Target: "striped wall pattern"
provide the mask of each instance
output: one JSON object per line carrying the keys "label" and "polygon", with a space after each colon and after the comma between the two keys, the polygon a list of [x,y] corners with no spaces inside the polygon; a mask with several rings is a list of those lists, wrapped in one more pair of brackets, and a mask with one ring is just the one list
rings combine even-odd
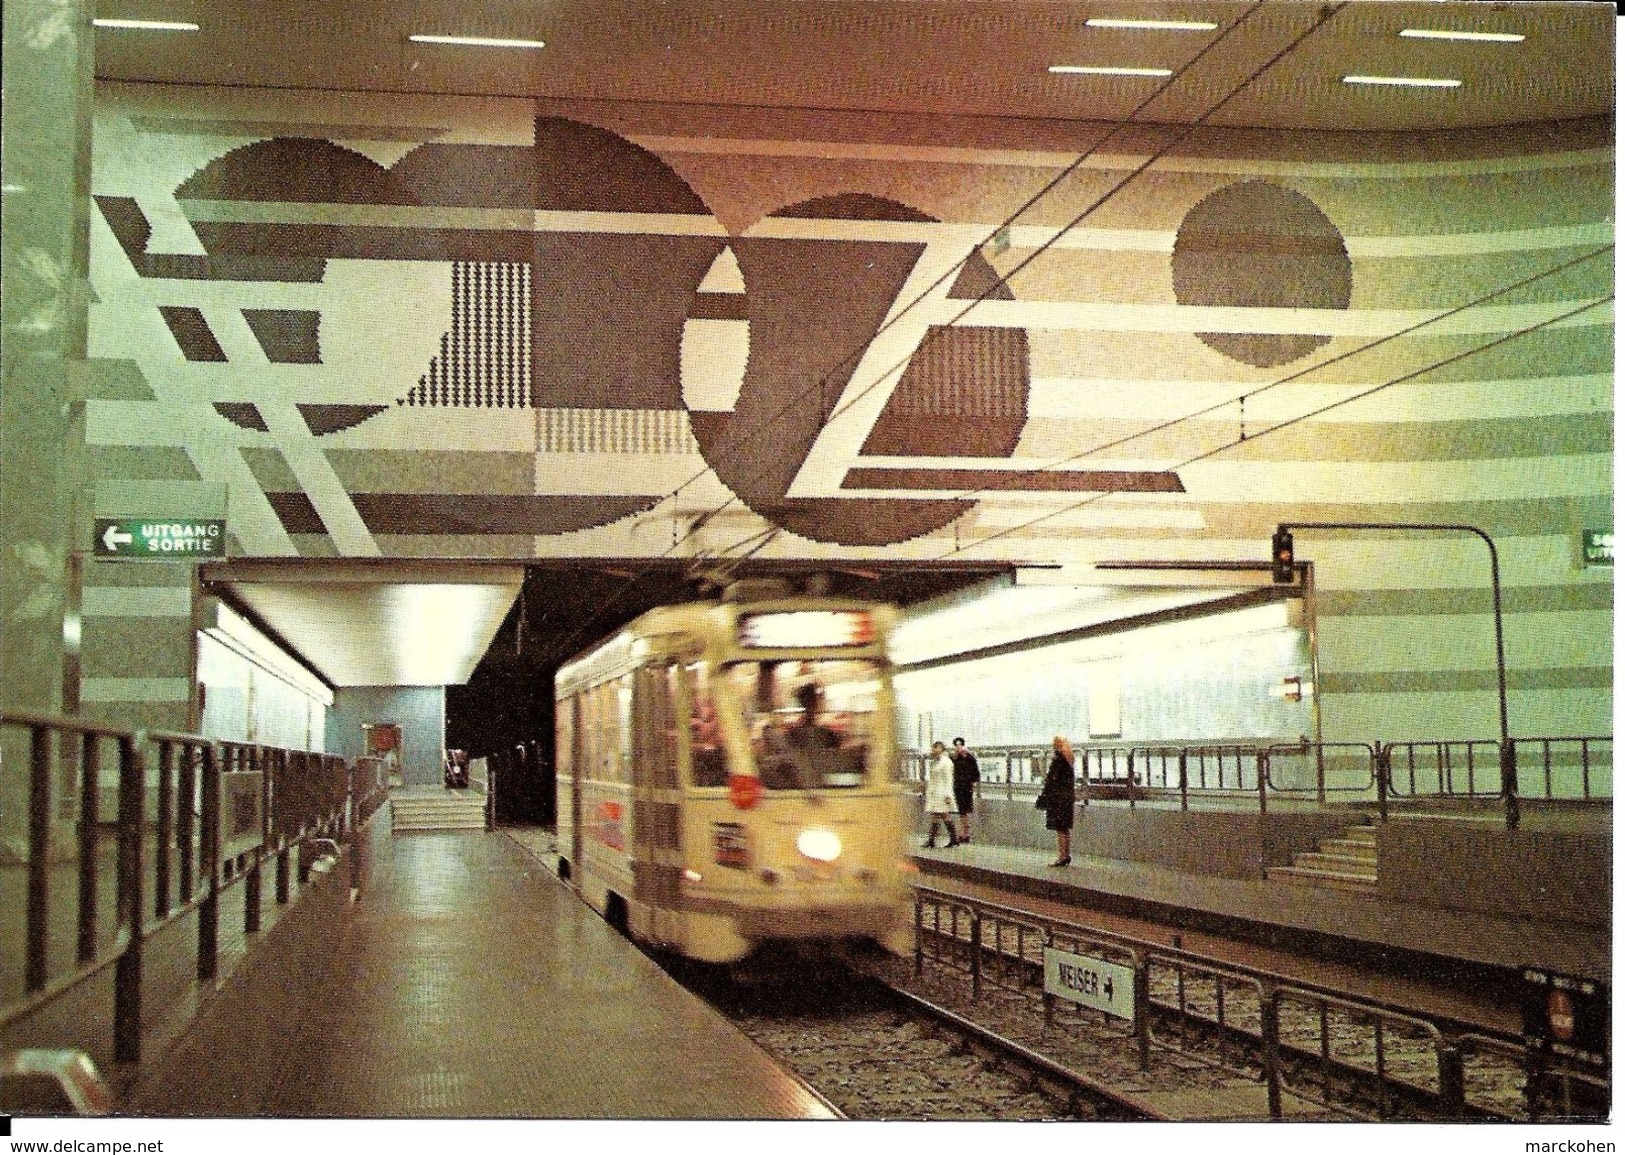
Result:
{"label": "striped wall pattern", "polygon": [[[98,89],[91,247],[92,319],[86,437],[106,480],[177,478],[225,487],[234,552],[249,555],[631,556],[674,549],[673,529],[734,500],[678,551],[716,554],[777,528],[759,557],[1009,560],[1043,564],[1150,558],[1261,561],[1281,521],[1467,522],[1493,534],[1501,552],[1511,729],[1525,734],[1612,728],[1611,572],[1580,567],[1580,532],[1612,526],[1614,125],[1592,120],[1429,134],[1199,132],[1122,184],[1167,138],[1132,128],[1092,155],[1098,124],[880,119],[834,114],[361,96],[336,106],[314,94],[104,85]],[[1301,533],[1298,555],[1313,562],[1320,722],[1327,738],[1496,729],[1495,660],[1483,545],[1441,535]]]}
{"label": "striped wall pattern", "polygon": [[526,265],[455,261],[452,266],[452,327],[441,339],[441,349],[431,362],[429,371],[404,398],[405,405],[518,408],[530,406],[530,269]]}

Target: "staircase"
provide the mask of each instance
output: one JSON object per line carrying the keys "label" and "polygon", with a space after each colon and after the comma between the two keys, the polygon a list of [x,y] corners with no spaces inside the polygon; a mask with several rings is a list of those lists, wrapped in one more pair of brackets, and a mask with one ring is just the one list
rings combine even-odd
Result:
{"label": "staircase", "polygon": [[448,790],[440,788],[408,788],[391,791],[392,830],[396,833],[419,831],[484,830],[486,797],[483,792],[471,790]]}
{"label": "staircase", "polygon": [[1293,866],[1268,868],[1267,878],[1276,879],[1362,893],[1375,893],[1377,884],[1377,862],[1376,827],[1371,825],[1347,827],[1340,837],[1321,840],[1317,851],[1295,854]]}

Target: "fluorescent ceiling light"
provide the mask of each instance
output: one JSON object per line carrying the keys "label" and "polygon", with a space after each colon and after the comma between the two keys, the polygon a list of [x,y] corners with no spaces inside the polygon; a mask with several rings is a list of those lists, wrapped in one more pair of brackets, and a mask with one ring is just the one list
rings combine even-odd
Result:
{"label": "fluorescent ceiling light", "polygon": [[1458,79],[1364,76],[1350,75],[1342,78],[1343,82],[1348,84],[1381,85],[1415,87],[1450,88],[1459,87],[1462,82]]}
{"label": "fluorescent ceiling light", "polygon": [[1153,77],[1166,77],[1172,75],[1172,69],[1152,68],[1051,65],[1047,70],[1053,74],[1107,75]]}
{"label": "fluorescent ceiling light", "polygon": [[188,22],[128,19],[97,18],[92,21],[94,27],[112,29],[197,32],[200,28],[199,24]]}
{"label": "fluorescent ceiling light", "polygon": [[1525,38],[1523,34],[1423,29],[1407,28],[1398,33],[1402,37],[1428,39],[1492,42],[1522,42]]}
{"label": "fluorescent ceiling light", "polygon": [[545,47],[545,42],[538,40],[503,38],[415,34],[408,37],[410,41],[421,43],[468,46],[538,49]]}
{"label": "fluorescent ceiling light", "polygon": [[1215,22],[1136,19],[1089,18],[1085,23],[1090,27],[1125,29],[1188,31],[1211,31],[1219,27]]}

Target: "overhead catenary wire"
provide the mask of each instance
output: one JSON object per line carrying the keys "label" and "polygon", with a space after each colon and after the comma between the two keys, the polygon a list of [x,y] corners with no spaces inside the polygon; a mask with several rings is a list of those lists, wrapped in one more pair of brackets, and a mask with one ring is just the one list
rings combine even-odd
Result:
{"label": "overhead catenary wire", "polygon": [[[1537,273],[1526,276],[1460,305],[1455,306],[1354,348],[1339,353],[1273,381],[1249,387],[1240,394],[1077,452],[1045,464],[1014,472],[1019,476],[1034,476],[1049,472],[1218,412],[1304,378],[1321,370],[1405,337],[1410,336],[1506,295],[1613,252],[1614,246],[1609,243]],[[951,500],[967,500],[989,491],[982,489],[968,489],[956,493]],[[1237,442],[1256,439],[1258,434],[1247,434],[1244,429]]]}
{"label": "overhead catenary wire", "polygon": [[[1588,301],[1558,315],[1507,333],[1469,349],[1451,355],[1309,412],[1285,419],[1273,425],[1222,445],[1193,455],[1171,466],[1172,471],[1181,469],[1245,445],[1250,446],[1262,438],[1340,407],[1362,400],[1387,389],[1480,354],[1488,350],[1555,325],[1613,301],[1614,293]],[[1109,497],[1110,493],[1097,493],[971,542],[960,542],[938,556],[938,560],[960,554],[1038,525]]]}
{"label": "overhead catenary wire", "polygon": [[[1222,108],[1290,54],[1347,4],[1322,5],[1312,25],[1257,67],[1203,113],[1173,135],[1101,196],[1097,197],[1006,273],[998,276],[952,319],[957,321],[1058,243],[1071,230],[1201,127]],[[1265,6],[1260,0],[1202,49],[1102,137],[991,232],[989,241],[1080,168],[1106,142],[1135,122],[1131,118],[1160,98],[1206,55]],[[557,648],[565,653],[627,595],[636,583],[654,570],[655,563],[671,556],[705,526],[740,499],[731,495],[718,506],[692,519],[687,529],[674,537],[674,541],[600,604],[600,611],[582,622]],[[849,353],[794,398],[723,449],[723,453],[736,452],[755,437],[768,430],[796,405],[829,385],[837,372],[868,348],[873,339]],[[913,351],[831,412],[826,427],[907,364],[917,351]],[[889,318],[875,336],[897,322],[963,267],[962,260]],[[715,470],[710,464],[652,503],[651,512]],[[754,533],[743,540],[752,541],[759,535]]]}
{"label": "overhead catenary wire", "polygon": [[[938,332],[946,332],[1018,274],[1049,252],[1062,238],[1198,130],[1207,121],[1326,24],[1346,4],[1324,5],[1318,12],[1315,23],[1265,61],[1204,112],[1185,125],[1006,272],[997,276],[943,325],[927,332],[920,345],[875,375],[874,379],[838,404],[825,420],[819,434],[902,370]],[[869,348],[867,344],[847,354],[838,364],[726,448],[721,456],[743,447],[759,435],[774,429],[777,421],[794,410],[797,405],[830,384],[837,372]],[[1171,76],[1166,83],[1127,115],[1130,119],[1161,96],[1206,54],[1264,5],[1259,2]],[[876,331],[876,338],[927,299],[931,293],[963,268],[963,260],[938,278]],[[1043,189],[1046,193],[1059,185],[1060,181],[1078,169],[1104,142],[1134,122],[1126,117]],[[709,514],[694,523],[673,545],[673,550],[710,519],[740,499],[732,495]],[[687,486],[712,471],[710,465],[658,501],[674,500]],[[1036,196],[994,230],[990,240],[1036,202]]]}

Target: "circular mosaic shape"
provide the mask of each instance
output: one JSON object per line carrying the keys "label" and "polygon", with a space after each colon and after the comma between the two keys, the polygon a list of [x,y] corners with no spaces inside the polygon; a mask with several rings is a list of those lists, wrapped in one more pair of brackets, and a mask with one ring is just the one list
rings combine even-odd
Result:
{"label": "circular mosaic shape", "polygon": [[[1352,266],[1341,232],[1315,204],[1300,193],[1265,181],[1247,181],[1217,190],[1198,202],[1184,218],[1177,233],[1172,259],[1172,281],[1177,302],[1185,306],[1292,309],[1348,309],[1352,293]],[[1308,333],[1200,333],[1200,340],[1218,352],[1255,367],[1270,368],[1301,358],[1330,340],[1328,335]]]}
{"label": "circular mosaic shape", "polygon": [[[718,476],[750,509],[782,528],[815,541],[848,546],[891,545],[939,529],[972,508],[973,502],[944,498],[790,497],[789,490],[921,255],[923,245],[907,229],[886,240],[885,222],[935,223],[935,218],[884,197],[850,193],[802,202],[775,212],[777,218],[870,222],[878,226],[862,239],[736,236],[707,276],[685,332],[683,397],[701,452]],[[1007,455],[1024,420],[1028,380],[1025,336],[976,346],[979,357],[952,355],[980,335],[947,328],[922,341],[880,421],[857,436],[865,453]],[[979,254],[974,254],[955,289],[996,278]],[[993,380],[1011,398],[992,416],[977,391]]]}

